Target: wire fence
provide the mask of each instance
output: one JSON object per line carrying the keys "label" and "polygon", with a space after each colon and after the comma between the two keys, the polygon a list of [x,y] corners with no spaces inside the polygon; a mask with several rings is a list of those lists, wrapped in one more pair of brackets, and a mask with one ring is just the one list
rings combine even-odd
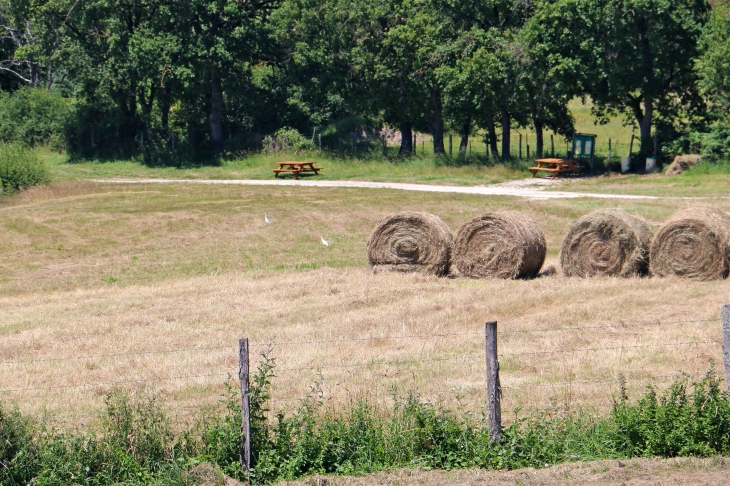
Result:
{"label": "wire fence", "polygon": [[[722,328],[720,318],[661,321],[609,322],[551,326],[499,324],[499,354],[504,410],[540,411],[585,408],[604,411],[621,390],[637,396],[647,385],[668,383],[682,376],[693,379],[703,376],[711,364],[722,367]],[[476,331],[329,337],[297,341],[259,339],[250,343],[253,354],[275,360],[271,394],[272,413],[312,399],[338,410],[361,398],[386,409],[394,402],[416,393],[420,398],[467,411],[484,411],[486,395],[484,332]],[[164,395],[165,411],[173,416],[188,417],[206,410],[221,410],[225,403],[226,383],[236,389],[238,358],[236,343],[214,345],[41,357],[32,353],[8,356],[0,362],[0,400],[37,412],[48,411],[56,421],[78,423],[92,421],[103,415],[103,397],[112,390],[150,388]]]}

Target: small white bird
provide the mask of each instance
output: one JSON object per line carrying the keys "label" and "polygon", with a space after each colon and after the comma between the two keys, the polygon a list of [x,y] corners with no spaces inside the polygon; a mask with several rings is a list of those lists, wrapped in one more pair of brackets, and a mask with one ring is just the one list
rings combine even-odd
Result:
{"label": "small white bird", "polygon": [[265,214],[265,223],[267,224],[271,224],[271,223],[266,213]]}
{"label": "small white bird", "polygon": [[320,236],[321,240],[321,243],[325,246],[329,246],[329,243],[323,238],[325,237]]}

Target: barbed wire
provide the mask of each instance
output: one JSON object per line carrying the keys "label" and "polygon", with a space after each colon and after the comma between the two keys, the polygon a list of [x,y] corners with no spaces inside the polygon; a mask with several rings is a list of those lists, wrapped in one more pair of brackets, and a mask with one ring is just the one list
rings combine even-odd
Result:
{"label": "barbed wire", "polygon": [[208,374],[186,375],[180,375],[162,378],[140,379],[122,380],[72,385],[59,385],[40,387],[34,387],[7,389],[0,389],[0,393],[11,393],[27,391],[38,391],[60,389],[68,389],[94,387],[111,386],[115,386],[125,384],[131,384],[152,383],[178,380],[182,379],[232,375],[232,373],[206,373]]}
{"label": "barbed wire", "polygon": [[[0,365],[26,364],[40,362],[56,362],[106,358],[126,356],[163,354],[186,352],[193,352],[226,349],[237,350],[237,345],[218,345],[210,346],[123,352],[73,356],[56,358],[39,358],[1,361]],[[374,336],[358,338],[343,338],[324,340],[253,342],[249,346],[260,347],[323,344],[404,339],[419,339],[458,336],[483,336],[483,332],[463,332],[459,333],[444,333],[382,336]],[[500,330],[498,334],[513,334],[555,332],[606,329],[660,325],[711,322],[719,322],[719,318],[713,319],[662,321],[654,321],[639,323],[619,323],[595,326],[583,326],[552,328],[527,329],[515,330],[510,329]],[[506,321],[507,324],[516,321]]]}
{"label": "barbed wire", "polygon": [[535,388],[546,387],[554,387],[578,385],[601,383],[610,383],[633,382],[648,380],[672,378],[683,376],[693,377],[706,375],[706,373],[672,373],[674,374],[660,375],[651,375],[643,377],[629,378],[598,379],[596,380],[576,380],[550,383],[528,384],[524,384],[501,386],[502,389]]}
{"label": "barbed wire", "polygon": [[713,344],[721,344],[721,341],[709,340],[705,341],[692,341],[672,343],[643,344],[637,345],[620,346],[597,348],[588,348],[568,349],[540,351],[516,353],[500,353],[500,356],[520,356],[537,355],[550,354],[573,353],[612,350],[633,349],[637,348],[660,347],[666,347],[686,345]]}

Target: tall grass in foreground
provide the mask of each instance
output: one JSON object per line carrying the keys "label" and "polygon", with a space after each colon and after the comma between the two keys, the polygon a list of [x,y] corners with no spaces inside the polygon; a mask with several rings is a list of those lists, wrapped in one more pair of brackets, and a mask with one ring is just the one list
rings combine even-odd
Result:
{"label": "tall grass in foreground", "polygon": [[[415,394],[396,401],[393,410],[379,410],[366,401],[354,401],[348,409],[338,412],[324,410],[316,392],[290,413],[268,418],[266,408],[271,380],[274,375],[274,361],[265,357],[253,381],[251,396],[252,410],[253,481],[260,484],[314,474],[361,474],[397,467],[415,467],[423,469],[448,469],[472,467],[495,469],[542,467],[568,461],[649,456],[706,456],[730,454],[730,404],[712,368],[698,383],[682,379],[663,392],[649,386],[643,398],[633,405],[620,393],[609,416],[603,418],[585,410],[572,415],[548,412],[518,420],[504,429],[502,438],[498,444],[490,443],[483,417],[457,413],[423,401]],[[106,417],[96,432],[70,434],[60,433],[7,408],[0,409],[0,485],[123,484],[195,484],[194,465],[210,461],[227,474],[243,480],[243,472],[238,462],[240,442],[240,399],[231,388],[225,415],[194,425],[189,431],[175,434],[154,400],[132,400],[124,394],[114,393],[107,398]]]}

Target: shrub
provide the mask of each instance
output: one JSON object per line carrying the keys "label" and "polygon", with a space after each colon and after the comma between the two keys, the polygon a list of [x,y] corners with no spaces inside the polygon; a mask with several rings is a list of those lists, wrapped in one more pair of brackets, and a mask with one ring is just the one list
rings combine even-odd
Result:
{"label": "shrub", "polygon": [[0,92],[0,142],[11,143],[18,143],[33,147],[44,145],[56,150],[63,150],[65,146],[65,127],[72,109],[72,101],[46,89],[25,87],[10,94]]}
{"label": "shrub", "polygon": [[48,182],[50,178],[47,167],[34,151],[16,144],[11,145],[0,145],[0,186],[4,192],[12,192],[35,185],[43,184]]}
{"label": "shrub", "polygon": [[315,148],[311,141],[295,129],[286,127],[280,129],[272,136],[265,136],[262,142],[265,151],[270,152],[274,152],[293,150],[297,152],[301,150],[309,150]]}

